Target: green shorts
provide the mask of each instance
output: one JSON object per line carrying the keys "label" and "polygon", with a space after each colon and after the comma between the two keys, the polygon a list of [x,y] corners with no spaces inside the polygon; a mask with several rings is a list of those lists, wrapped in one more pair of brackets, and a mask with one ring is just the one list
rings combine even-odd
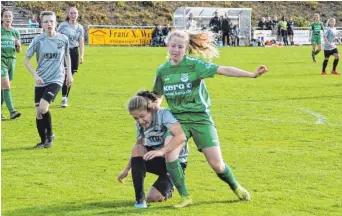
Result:
{"label": "green shorts", "polygon": [[[217,130],[215,125],[210,115],[206,113],[184,113],[180,114],[173,114],[180,123],[188,141],[192,137],[199,151],[202,151],[202,149],[214,146],[220,146]],[[169,131],[166,136],[172,135]]]}
{"label": "green shorts", "polygon": [[6,58],[2,57],[1,60],[1,78],[8,77],[9,77],[9,80],[12,81],[14,76],[14,71],[16,64],[16,59],[14,58]]}
{"label": "green shorts", "polygon": [[317,44],[319,45],[322,44],[321,39],[321,35],[312,35],[311,42],[312,45]]}

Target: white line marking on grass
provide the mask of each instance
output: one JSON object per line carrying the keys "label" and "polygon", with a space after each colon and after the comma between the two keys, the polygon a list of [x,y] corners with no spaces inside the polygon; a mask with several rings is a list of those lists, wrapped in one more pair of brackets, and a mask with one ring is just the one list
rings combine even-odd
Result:
{"label": "white line marking on grass", "polygon": [[[223,99],[217,99],[215,100],[226,101],[231,101],[243,103],[248,104],[260,104],[270,106],[278,107],[289,108],[299,110],[304,112],[315,117],[316,119],[317,120],[313,123],[316,124],[327,124],[333,126],[342,126],[342,125],[328,123],[326,117],[321,114],[302,107],[291,106],[275,104],[267,104],[262,102],[248,101],[237,100]],[[290,122],[288,121],[281,120],[269,118],[255,118],[251,117],[251,119],[262,120],[272,121],[279,122]],[[305,121],[294,121],[296,122],[307,123],[309,123]],[[245,117],[247,118],[249,118],[250,117]],[[245,118],[244,117],[240,117],[243,118]]]}

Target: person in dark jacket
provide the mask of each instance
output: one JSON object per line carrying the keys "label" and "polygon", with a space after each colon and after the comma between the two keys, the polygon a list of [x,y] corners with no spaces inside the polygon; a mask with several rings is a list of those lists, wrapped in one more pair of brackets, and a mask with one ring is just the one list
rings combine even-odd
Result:
{"label": "person in dark jacket", "polygon": [[227,46],[231,45],[230,44],[230,38],[229,40],[230,34],[230,30],[231,32],[230,25],[230,19],[228,17],[228,13],[225,13],[225,17],[223,18],[221,27],[222,31],[222,36],[223,46],[225,46],[225,40],[226,42],[225,38],[227,38]]}
{"label": "person in dark jacket", "polygon": [[218,14],[217,10],[214,14],[214,15],[213,19],[212,17],[209,24],[209,28],[210,27],[212,32],[216,33],[220,33],[219,32],[221,29],[221,24]]}

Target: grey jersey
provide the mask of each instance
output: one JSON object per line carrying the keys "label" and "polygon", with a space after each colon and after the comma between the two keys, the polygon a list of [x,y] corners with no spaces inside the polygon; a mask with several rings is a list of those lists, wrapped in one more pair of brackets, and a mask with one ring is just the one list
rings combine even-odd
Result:
{"label": "grey jersey", "polygon": [[36,53],[37,67],[36,71],[39,77],[44,81],[43,85],[36,84],[37,87],[40,87],[48,85],[52,83],[56,83],[62,86],[64,81],[65,75],[64,58],[66,53],[69,54],[69,46],[68,39],[65,35],[58,33],[53,37],[49,38],[43,33],[34,38],[27,49],[26,56],[30,58]]}
{"label": "grey jersey", "polygon": [[67,22],[69,21],[65,21],[61,23],[58,28],[57,31],[67,36],[69,40],[69,48],[72,48],[79,47],[79,42],[80,40],[84,40],[84,29],[82,25],[78,23],[75,25],[71,25]]}
{"label": "grey jersey", "polygon": [[327,28],[327,30],[325,32],[325,36],[328,40],[330,44],[329,46],[329,44],[325,42],[324,45],[324,50],[332,50],[336,48],[337,48],[335,43],[334,40],[335,42],[336,32],[336,28]]}
{"label": "grey jersey", "polygon": [[[137,129],[137,139],[143,139],[145,140],[144,145],[149,147],[153,149],[161,149],[164,145],[165,136],[168,129],[170,127],[175,123],[178,122],[174,117],[171,112],[167,109],[161,108],[159,108],[157,112],[153,112],[152,115],[152,120],[151,125],[147,128],[146,129],[142,127],[137,123],[136,125]],[[181,151],[179,156],[180,162],[185,162],[187,161],[188,151],[188,145],[186,144],[184,148]]]}

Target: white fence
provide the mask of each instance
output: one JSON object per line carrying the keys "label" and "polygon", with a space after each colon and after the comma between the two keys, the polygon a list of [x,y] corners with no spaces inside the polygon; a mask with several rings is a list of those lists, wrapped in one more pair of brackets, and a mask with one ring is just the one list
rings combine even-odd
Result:
{"label": "white fence", "polygon": [[[271,30],[258,30],[258,28],[253,28],[253,34],[252,38],[254,39],[266,41],[269,40],[269,41],[273,40],[282,42],[282,38],[281,35],[277,35],[277,32],[275,32]],[[309,27],[305,28],[294,27],[294,40],[295,44],[311,44],[311,41],[309,41],[310,29]],[[342,27],[337,27],[337,32],[336,39],[338,43],[341,43],[342,39]],[[324,42],[323,38],[322,37],[322,42]],[[323,34],[320,35],[323,37]]]}

